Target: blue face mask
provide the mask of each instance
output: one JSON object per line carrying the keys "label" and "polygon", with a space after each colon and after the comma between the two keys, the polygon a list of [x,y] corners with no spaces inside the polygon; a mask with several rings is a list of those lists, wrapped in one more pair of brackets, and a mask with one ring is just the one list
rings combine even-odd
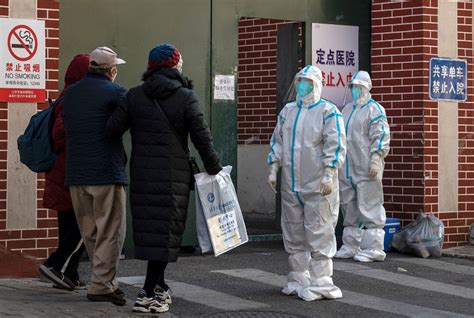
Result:
{"label": "blue face mask", "polygon": [[352,98],[354,102],[355,102],[360,99],[361,95],[362,97],[362,92],[361,88],[357,86],[353,86],[351,89]]}
{"label": "blue face mask", "polygon": [[298,96],[303,97],[307,95],[312,92],[313,88],[313,85],[307,82],[303,81],[301,82],[296,82],[296,92]]}

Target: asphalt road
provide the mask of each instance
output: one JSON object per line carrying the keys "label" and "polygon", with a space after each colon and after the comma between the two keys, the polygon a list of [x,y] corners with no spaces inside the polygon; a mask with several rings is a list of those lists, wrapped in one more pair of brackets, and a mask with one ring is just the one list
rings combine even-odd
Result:
{"label": "asphalt road", "polygon": [[[302,301],[296,297],[283,295],[279,292],[285,281],[285,275],[288,270],[287,257],[281,242],[260,242],[247,244],[219,257],[194,255],[181,257],[177,263],[169,264],[166,278],[173,291],[173,302],[170,313],[159,317],[346,317],[396,317],[400,316],[423,317],[460,317],[474,315],[474,261],[444,257],[439,259],[424,259],[391,253],[385,262],[365,264],[335,260],[334,282],[343,290],[344,298],[335,302],[327,300],[311,302]],[[120,263],[119,275],[122,287],[129,301],[126,308],[119,309],[122,314],[130,312],[132,303],[143,283],[146,269],[146,261],[125,260]],[[88,280],[89,262],[83,262],[80,268],[83,277]]]}

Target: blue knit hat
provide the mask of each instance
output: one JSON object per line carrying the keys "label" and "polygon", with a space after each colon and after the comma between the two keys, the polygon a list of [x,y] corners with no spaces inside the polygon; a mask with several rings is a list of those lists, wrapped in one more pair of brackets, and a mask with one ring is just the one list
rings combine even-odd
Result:
{"label": "blue knit hat", "polygon": [[149,54],[148,63],[148,68],[166,67],[171,68],[175,67],[179,62],[181,55],[177,48],[170,44],[161,44],[152,49]]}

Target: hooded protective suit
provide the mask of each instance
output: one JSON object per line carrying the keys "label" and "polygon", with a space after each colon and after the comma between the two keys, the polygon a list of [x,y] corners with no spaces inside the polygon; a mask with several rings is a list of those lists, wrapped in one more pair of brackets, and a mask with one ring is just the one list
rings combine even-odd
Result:
{"label": "hooded protective suit", "polygon": [[336,254],[335,258],[353,258],[357,261],[367,262],[374,261],[383,261],[386,255],[383,250],[385,217],[385,210],[383,206],[383,199],[382,176],[384,164],[384,159],[389,153],[390,133],[386,115],[384,108],[372,99],[369,91],[373,87],[368,72],[360,71],[354,75],[349,83],[354,101],[346,105],[342,112],[345,124],[347,143],[347,154],[345,164],[339,171],[341,209],[344,216],[343,247]]}
{"label": "hooded protective suit", "polygon": [[[336,242],[334,232],[339,209],[339,198],[337,169],[342,166],[345,156],[345,133],[341,114],[335,105],[321,98],[322,74],[318,68],[308,65],[295,76],[297,100],[286,105],[278,116],[277,123],[271,141],[271,150],[268,157],[270,172],[269,183],[274,188],[276,181],[276,173],[281,164],[282,170],[281,194],[282,198],[282,231],[286,251],[290,254],[289,259],[290,270],[287,286],[281,291],[287,295],[296,294],[301,298],[308,301],[325,298],[332,299],[343,297],[340,289],[334,285],[331,277],[333,273],[332,258],[336,251]],[[312,89],[308,89],[308,85],[299,85],[303,82],[310,83]]]}

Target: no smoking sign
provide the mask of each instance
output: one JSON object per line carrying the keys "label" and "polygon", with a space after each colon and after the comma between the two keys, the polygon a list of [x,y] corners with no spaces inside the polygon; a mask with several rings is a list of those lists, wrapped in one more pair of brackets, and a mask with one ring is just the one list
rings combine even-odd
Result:
{"label": "no smoking sign", "polygon": [[0,102],[44,102],[46,97],[45,82],[46,82],[45,61],[45,25],[44,21],[35,20],[19,19],[0,18]]}
{"label": "no smoking sign", "polygon": [[33,58],[38,48],[38,40],[36,35],[32,28],[26,25],[18,25],[11,30],[8,36],[8,47],[9,51],[13,57],[19,61],[27,61]]}

